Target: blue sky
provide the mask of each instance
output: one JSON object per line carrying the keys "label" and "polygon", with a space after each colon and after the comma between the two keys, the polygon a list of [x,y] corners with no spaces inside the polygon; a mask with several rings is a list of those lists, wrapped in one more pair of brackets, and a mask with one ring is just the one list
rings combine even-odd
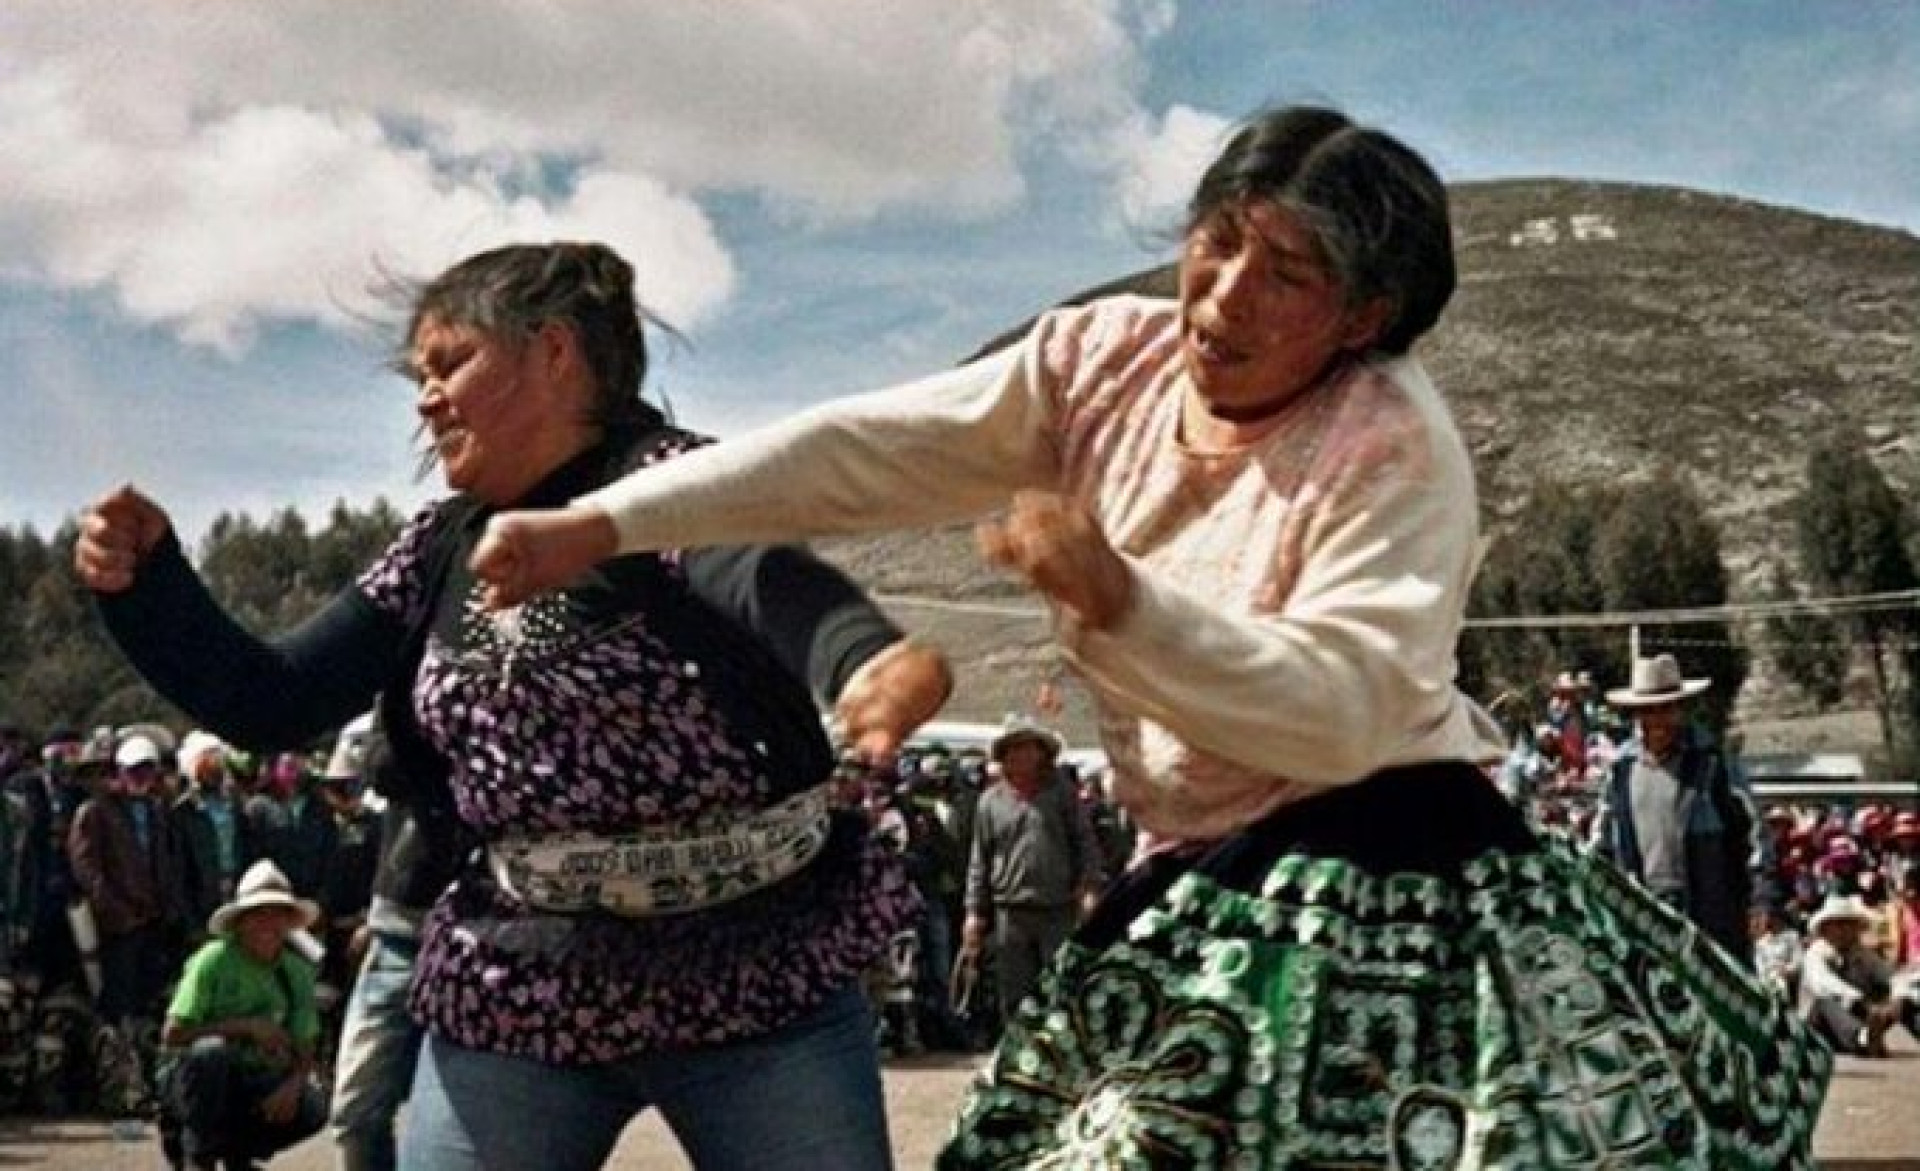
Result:
{"label": "blue sky", "polygon": [[318,520],[332,501],[418,503],[435,487],[412,480],[410,389],[384,371],[383,310],[364,296],[380,267],[423,276],[505,239],[605,238],[636,263],[642,292],[689,340],[660,353],[650,382],[693,427],[730,434],[810,402],[947,364],[1053,297],[1166,257],[1166,226],[1224,126],[1266,103],[1332,102],[1414,144],[1451,180],[1558,175],[1687,186],[1920,232],[1920,4],[1891,0],[1177,3],[1172,0],[773,0],[362,5],[346,21],[331,0],[217,6],[23,0],[0,8],[0,523],[51,528],[116,482],[134,480],[167,505],[189,539],[224,509],[262,514],[289,504]]}

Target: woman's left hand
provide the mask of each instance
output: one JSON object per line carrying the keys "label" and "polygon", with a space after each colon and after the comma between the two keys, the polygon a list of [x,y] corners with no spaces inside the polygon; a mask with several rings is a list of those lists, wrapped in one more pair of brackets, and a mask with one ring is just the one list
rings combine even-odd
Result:
{"label": "woman's left hand", "polygon": [[834,710],[844,742],[872,764],[881,765],[892,762],[905,738],[939,711],[951,693],[954,679],[945,656],[932,646],[905,639],[886,648],[862,664],[844,686]]}
{"label": "woman's left hand", "polygon": [[1020,574],[1028,583],[1068,610],[1084,630],[1106,630],[1118,624],[1133,607],[1134,581],[1131,569],[1113,548],[1089,511],[1071,499],[1057,493],[1030,491],[1017,494],[1005,517],[981,523],[975,533],[983,556],[991,564]]}

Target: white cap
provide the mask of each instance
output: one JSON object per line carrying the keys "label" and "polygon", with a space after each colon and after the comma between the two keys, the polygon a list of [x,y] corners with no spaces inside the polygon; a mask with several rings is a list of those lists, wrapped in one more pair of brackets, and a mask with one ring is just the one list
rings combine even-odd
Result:
{"label": "white cap", "polygon": [[368,738],[373,722],[373,715],[370,711],[356,718],[340,730],[322,778],[329,780],[362,780]]}
{"label": "white cap", "polygon": [[177,754],[179,770],[184,775],[190,777],[196,775],[204,757],[215,754],[224,754],[228,747],[222,739],[212,733],[197,729],[188,733],[183,739]]}
{"label": "white cap", "polygon": [[130,769],[142,764],[160,765],[161,755],[158,748],[150,738],[137,734],[128,737],[119,745],[115,752],[114,759],[116,766],[121,769]]}

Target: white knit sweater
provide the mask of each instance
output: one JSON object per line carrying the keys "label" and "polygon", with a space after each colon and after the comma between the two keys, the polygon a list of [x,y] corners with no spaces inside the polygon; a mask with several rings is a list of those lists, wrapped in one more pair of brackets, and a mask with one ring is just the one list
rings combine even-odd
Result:
{"label": "white knit sweater", "polygon": [[1496,761],[1503,749],[1494,723],[1454,687],[1454,650],[1478,548],[1477,507],[1469,459],[1440,397],[1411,358],[1354,367],[1301,398],[1256,442],[1228,452],[1197,452],[1182,442],[1178,306],[1125,296],[1044,316],[1024,342],[991,359],[907,385],[828,403],[782,423],[641,471],[584,499],[614,518],[623,551],[863,532],[961,521],[991,513],[1022,488],[1051,488],[1086,503],[1135,572],[1135,607],[1115,629],[1092,633],[1057,624],[1067,658],[1096,696],[1119,798],[1157,839],[1222,837],[1283,803],[1394,765],[1436,760]]}

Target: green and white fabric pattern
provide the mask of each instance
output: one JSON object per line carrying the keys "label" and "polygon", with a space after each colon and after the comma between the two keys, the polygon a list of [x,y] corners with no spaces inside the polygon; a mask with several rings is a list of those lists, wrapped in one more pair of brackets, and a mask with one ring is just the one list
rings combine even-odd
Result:
{"label": "green and white fabric pattern", "polygon": [[1223,887],[1199,872],[1185,875],[1112,946],[1096,951],[1070,943],[1009,1027],[1000,1049],[973,1089],[939,1165],[944,1168],[1256,1169],[1685,1168],[1714,1171],[1811,1167],[1810,1146],[1832,1059],[1782,1003],[1681,917],[1611,868],[1548,839],[1534,853],[1488,852],[1465,864],[1457,880],[1418,874],[1373,875],[1346,861],[1282,854],[1257,894]]}

